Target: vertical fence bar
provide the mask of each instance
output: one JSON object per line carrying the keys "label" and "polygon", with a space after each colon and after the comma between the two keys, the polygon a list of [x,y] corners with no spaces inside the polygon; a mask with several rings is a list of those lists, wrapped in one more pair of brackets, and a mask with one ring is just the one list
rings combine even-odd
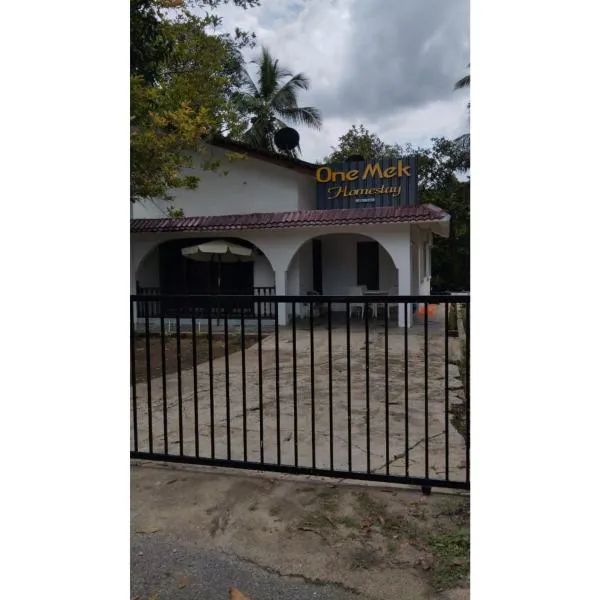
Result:
{"label": "vertical fence bar", "polygon": [[333,434],[334,430],[333,423],[333,372],[332,349],[332,324],[331,301],[328,301],[327,311],[328,313],[328,361],[329,383],[329,431],[330,453],[330,470],[334,470],[334,449]]}
{"label": "vertical fence bar", "polygon": [[425,429],[425,478],[429,478],[429,409],[428,386],[428,307],[428,303],[424,302],[424,367],[425,371],[424,392]]}
{"label": "vertical fence bar", "polygon": [[242,377],[242,405],[243,413],[242,417],[243,433],[243,453],[244,461],[247,461],[247,400],[246,377],[246,363],[245,348],[246,344],[245,335],[245,317],[244,312],[242,309],[241,318],[241,355]]}
{"label": "vertical fence bar", "polygon": [[464,386],[465,388],[465,401],[466,441],[466,481],[470,482],[470,300],[469,298],[465,304],[465,319],[464,323],[465,335],[465,362],[464,366],[465,380]]}
{"label": "vertical fence bar", "polygon": [[294,463],[297,468],[298,466],[298,413],[297,380],[297,348],[296,313],[296,302],[292,300],[292,335],[293,357],[293,416],[294,438]]}
{"label": "vertical fence bar", "polygon": [[165,331],[164,315],[161,310],[160,319],[160,333],[161,355],[161,366],[162,386],[163,408],[163,429],[164,453],[169,454],[168,445],[168,415],[167,394],[166,371]]}
{"label": "vertical fence bar", "polygon": [[152,411],[151,375],[150,346],[150,334],[148,310],[148,301],[144,300],[145,314],[145,348],[147,396],[148,424],[149,448],[149,452],[153,454],[153,434]]}
{"label": "vertical fence bar", "polygon": [[176,318],[176,334],[177,356],[177,373],[178,395],[178,416],[179,436],[180,456],[183,456],[184,452],[183,418],[183,405],[182,382],[181,346],[181,333],[180,312],[178,311]]}
{"label": "vertical fence bar", "polygon": [[316,437],[315,398],[314,346],[314,303],[311,297],[309,300],[310,312],[309,319],[310,333],[310,370],[311,392],[311,432],[312,454],[312,464],[313,470],[316,466]]}
{"label": "vertical fence bar", "polygon": [[199,419],[198,396],[197,358],[197,333],[196,308],[194,305],[192,315],[192,350],[193,372],[193,383],[194,405],[194,424],[195,446],[195,454],[198,458],[200,454],[199,437]]}
{"label": "vertical fence bar", "polygon": [[209,298],[208,323],[208,351],[209,373],[209,391],[210,413],[210,426],[211,458],[215,459],[215,433],[214,429],[215,425],[214,398],[214,377],[213,354],[213,334],[212,317],[213,309],[212,298]]}
{"label": "vertical fence bar", "polygon": [[134,301],[130,296],[130,351],[131,373],[132,401],[134,446],[134,451],[138,452],[139,447],[138,432],[137,385],[136,378],[137,378],[136,359],[136,342]]}
{"label": "vertical fence bar", "polygon": [[[279,351],[279,305],[275,303],[275,375],[276,413],[276,425],[277,431],[276,435],[277,439],[277,464],[281,465],[281,425],[280,402],[280,374]],[[270,304],[270,312],[272,312],[272,304]]]}
{"label": "vertical fence bar", "polygon": [[258,370],[259,410],[259,417],[260,421],[259,425],[260,435],[260,462],[264,464],[264,420],[263,397],[263,374],[262,351],[262,328],[261,305],[259,300],[258,321]]}
{"label": "vertical fence bar", "polygon": [[390,471],[390,443],[389,420],[389,338],[389,333],[388,314],[390,305],[389,302],[384,302],[384,361],[385,383],[385,451],[386,475],[389,475]]}
{"label": "vertical fence bar", "polygon": [[408,304],[405,300],[404,305],[404,381],[405,403],[405,416],[404,420],[405,426],[405,476],[409,478],[409,395],[409,383],[408,372],[409,368],[408,351]]}
{"label": "vertical fence bar", "polygon": [[351,333],[350,329],[351,325],[351,318],[350,303],[346,301],[346,331],[347,353],[347,396],[348,442],[347,440],[348,448],[348,471],[352,473],[352,436],[351,431],[352,427],[351,402]]}
{"label": "vertical fence bar", "polygon": [[448,302],[444,302],[444,379],[445,383],[444,390],[444,420],[445,442],[445,477],[447,481],[449,478],[449,333],[448,331],[449,325]]}
{"label": "vertical fence bar", "polygon": [[227,454],[227,460],[231,460],[231,428],[230,393],[230,379],[229,356],[229,317],[230,311],[224,314],[224,341],[225,363],[225,391],[226,413],[226,432]]}
{"label": "vertical fence bar", "polygon": [[[370,451],[370,375],[369,370],[370,366],[369,362],[370,358],[369,343],[369,325],[368,302],[365,302],[365,316],[364,320],[365,334],[365,391],[366,413],[366,451],[367,455],[366,460],[366,465],[367,473],[370,473],[370,464],[371,460]],[[370,305],[372,307],[377,305]]]}

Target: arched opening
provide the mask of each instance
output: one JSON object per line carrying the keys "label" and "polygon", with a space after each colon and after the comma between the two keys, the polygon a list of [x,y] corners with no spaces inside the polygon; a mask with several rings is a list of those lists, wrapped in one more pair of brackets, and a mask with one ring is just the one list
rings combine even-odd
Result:
{"label": "arched opening", "polygon": [[355,233],[331,233],[314,237],[304,243],[294,255],[288,268],[288,293],[295,295],[303,295],[309,292],[317,292],[324,295],[349,295],[351,288],[362,286],[369,291],[391,291],[397,287],[398,281],[397,269],[388,251],[378,242],[367,235]]}
{"label": "arched opening", "polygon": [[[182,238],[173,239],[162,242],[149,251],[140,262],[136,272],[136,286],[138,293],[187,294],[213,294],[219,292],[217,283],[220,270],[221,293],[250,295],[267,291],[275,286],[274,272],[267,257],[256,245],[246,240],[230,237],[214,237]],[[220,269],[216,261],[197,261],[184,257],[181,252],[183,248],[219,239],[224,240],[253,249],[253,259],[247,262],[229,262],[221,264]]]}
{"label": "arched opening", "polygon": [[[163,241],[148,251],[140,261],[135,272],[135,293],[145,296],[166,295],[208,295],[269,297],[275,295],[275,273],[267,256],[253,243],[243,239],[223,236],[206,237],[180,237]],[[238,300],[221,303],[211,309],[196,310],[198,303],[193,301],[187,302],[180,300],[138,303],[137,317],[159,317],[162,309],[163,316],[173,317],[177,316],[188,317],[193,313],[201,317],[206,317],[217,309],[220,316],[240,317],[242,313],[248,317],[274,318],[274,305],[269,301]],[[213,260],[201,261],[185,258],[181,249],[214,240],[225,240],[253,250],[251,261],[224,262],[220,264]]]}

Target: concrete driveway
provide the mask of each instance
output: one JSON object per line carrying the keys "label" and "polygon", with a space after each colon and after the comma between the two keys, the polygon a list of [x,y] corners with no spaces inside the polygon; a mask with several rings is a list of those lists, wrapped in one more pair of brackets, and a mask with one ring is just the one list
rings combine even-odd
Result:
{"label": "concrete driveway", "polygon": [[[426,445],[424,335],[418,324],[408,334],[408,397],[405,392],[404,329],[389,328],[388,340],[389,451],[386,453],[386,391],[385,336],[382,327],[371,327],[368,348],[369,372],[366,368],[367,350],[364,326],[353,326],[351,331],[349,370],[346,327],[334,328],[331,333],[331,374],[329,366],[329,338],[327,329],[314,330],[314,367],[311,372],[310,335],[307,329],[297,329],[295,378],[292,330],[288,328],[279,330],[279,369],[276,368],[276,342],[274,333],[261,341],[262,369],[259,368],[259,343],[245,351],[245,382],[242,377],[242,352],[213,361],[213,410],[215,458],[227,458],[227,380],[229,384],[229,452],[232,459],[244,460],[244,423],[245,419],[247,460],[260,462],[262,446],[264,463],[277,463],[277,415],[279,406],[280,464],[293,465],[295,460],[294,431],[294,381],[296,385],[298,465],[321,468],[348,469],[349,447],[353,471],[366,471],[369,458],[371,472],[385,473],[405,475],[407,462],[410,477],[426,476],[425,451]],[[448,441],[448,471],[451,479],[464,481],[465,477],[465,442],[448,419],[448,430],[446,435],[444,338],[441,328],[432,322],[428,337],[428,415],[429,477],[445,477],[446,437]],[[154,452],[164,452],[164,420],[166,415],[169,453],[180,453],[178,378],[175,373],[167,378],[166,413],[163,404],[161,378],[151,381]],[[211,420],[209,364],[204,363],[197,366],[197,407],[200,456],[211,457]],[[195,455],[195,435],[194,375],[192,370],[181,372],[182,440],[184,455]],[[147,385],[137,384],[138,443],[141,451],[148,450]],[[449,365],[449,405],[462,402],[457,366]],[[369,409],[369,443],[367,439],[367,389]],[[245,383],[246,407],[242,404]],[[263,432],[260,426],[261,400]],[[313,435],[315,442],[314,458],[312,448]],[[276,394],[279,379],[279,399]],[[408,439],[405,424],[408,419]],[[312,425],[314,405],[314,434]],[[409,452],[406,457],[406,438]]]}

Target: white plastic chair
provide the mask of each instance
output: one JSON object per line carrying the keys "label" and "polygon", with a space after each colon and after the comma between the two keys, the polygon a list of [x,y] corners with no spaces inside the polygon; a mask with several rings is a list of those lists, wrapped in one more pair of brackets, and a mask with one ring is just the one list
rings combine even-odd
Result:
{"label": "white plastic chair", "polygon": [[[393,303],[387,302],[374,302],[371,306],[371,312],[374,319],[378,318],[380,308],[387,311],[389,319],[391,316],[391,311],[394,306],[397,306]],[[397,286],[393,286],[389,291],[387,295],[392,296],[398,295]]]}
{"label": "white plastic chair", "polygon": [[[360,318],[363,319],[364,317],[364,303],[350,302],[350,318],[356,309],[360,314]],[[348,291],[348,296],[364,296],[364,286],[351,286]]]}

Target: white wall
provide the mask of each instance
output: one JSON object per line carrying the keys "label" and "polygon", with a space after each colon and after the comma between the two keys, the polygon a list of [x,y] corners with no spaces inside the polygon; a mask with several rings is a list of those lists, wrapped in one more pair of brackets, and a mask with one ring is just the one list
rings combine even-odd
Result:
{"label": "white wall", "polygon": [[299,177],[299,210],[312,210],[316,209],[316,195],[317,197],[316,181],[314,177],[306,176]]}
{"label": "white wall", "polygon": [[[413,294],[418,295],[430,295],[431,283],[431,250],[432,234],[428,229],[414,225],[411,229],[411,237],[413,252]],[[414,283],[415,275],[417,280],[417,285],[415,290]],[[424,255],[424,248],[427,249]]]}
{"label": "white wall", "polygon": [[398,286],[398,273],[393,261],[388,252],[380,245],[379,250],[379,288],[382,290],[389,291]]}
{"label": "white wall", "polygon": [[[357,286],[357,242],[375,241],[366,236],[355,234],[335,234],[319,238],[322,242],[323,280],[323,294],[328,295],[346,295],[350,286]],[[388,291],[397,284],[397,270],[388,252],[380,244],[379,249],[379,289]]]}
{"label": "white wall", "polygon": [[206,216],[268,212],[285,212],[314,207],[316,200],[315,183],[312,175],[299,173],[291,169],[275,165],[253,158],[248,158],[228,162],[224,150],[213,148],[211,153],[222,162],[222,167],[230,172],[226,175],[209,171],[202,171],[198,157],[194,158],[194,167],[184,173],[198,175],[201,179],[197,189],[193,190],[181,189],[173,190],[172,194],[174,198],[173,202],[150,201],[133,204],[133,218],[166,218],[167,208],[171,206],[183,209],[185,216]]}
{"label": "white wall", "polygon": [[254,262],[254,287],[273,287],[275,284],[275,277],[274,272],[267,258],[263,256],[258,256]]}

